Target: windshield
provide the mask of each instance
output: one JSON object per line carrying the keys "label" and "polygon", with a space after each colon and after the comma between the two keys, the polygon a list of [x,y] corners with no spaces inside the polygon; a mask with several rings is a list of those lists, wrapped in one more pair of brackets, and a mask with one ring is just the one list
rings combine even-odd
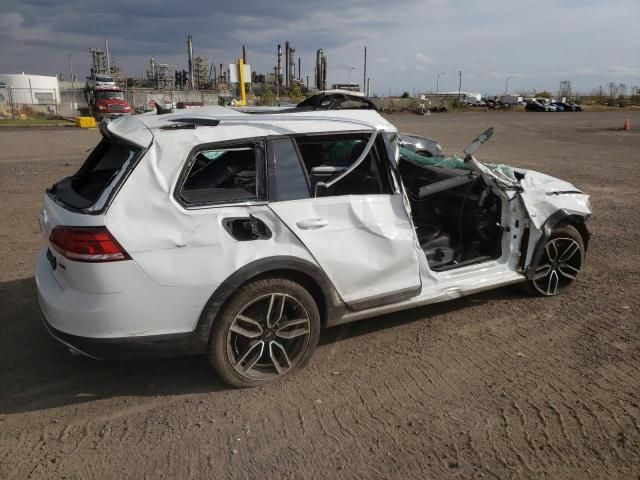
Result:
{"label": "windshield", "polygon": [[101,82],[114,82],[113,78],[108,76],[96,76],[95,79],[96,81]]}
{"label": "windshield", "polygon": [[124,100],[124,94],[121,92],[114,91],[116,92],[97,92],[95,97],[99,100],[112,100],[110,99]]}

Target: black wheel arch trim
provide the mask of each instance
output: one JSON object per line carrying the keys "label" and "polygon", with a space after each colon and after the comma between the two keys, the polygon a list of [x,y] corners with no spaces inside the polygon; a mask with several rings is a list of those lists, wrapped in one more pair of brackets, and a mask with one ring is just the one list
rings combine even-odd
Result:
{"label": "black wheel arch trim", "polygon": [[239,269],[226,279],[214,292],[203,309],[193,334],[202,352],[204,352],[208,343],[212,326],[218,314],[232,294],[242,285],[252,280],[271,275],[279,275],[300,282],[302,286],[308,289],[318,304],[321,316],[322,327],[330,325],[343,316],[348,309],[330,280],[321,268],[308,261],[296,257],[284,256],[274,256],[253,261]]}
{"label": "black wheel arch trim", "polygon": [[558,225],[565,223],[570,225],[576,228],[582,237],[586,253],[591,235],[586,225],[589,216],[571,212],[561,208],[548,217],[542,227],[542,235],[535,245],[531,261],[525,271],[525,275],[528,280],[532,279],[544,252],[545,245],[550,238],[553,231]]}

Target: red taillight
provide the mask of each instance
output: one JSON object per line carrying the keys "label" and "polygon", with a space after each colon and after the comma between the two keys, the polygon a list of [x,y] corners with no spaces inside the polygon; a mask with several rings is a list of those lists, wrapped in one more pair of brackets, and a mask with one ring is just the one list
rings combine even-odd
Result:
{"label": "red taillight", "polygon": [[49,238],[54,248],[65,257],[71,260],[82,262],[106,262],[126,260],[131,259],[126,252],[118,243],[106,227],[55,227],[52,231]]}

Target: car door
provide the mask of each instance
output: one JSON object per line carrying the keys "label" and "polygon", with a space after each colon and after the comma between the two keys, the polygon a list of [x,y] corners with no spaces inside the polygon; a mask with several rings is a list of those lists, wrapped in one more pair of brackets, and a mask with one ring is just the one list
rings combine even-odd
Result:
{"label": "car door", "polygon": [[417,295],[421,288],[418,253],[413,230],[402,195],[391,178],[382,136],[372,132],[301,136],[275,140],[270,143],[270,207],[276,214],[303,243],[326,273],[342,298],[352,308],[361,309],[394,302]]}

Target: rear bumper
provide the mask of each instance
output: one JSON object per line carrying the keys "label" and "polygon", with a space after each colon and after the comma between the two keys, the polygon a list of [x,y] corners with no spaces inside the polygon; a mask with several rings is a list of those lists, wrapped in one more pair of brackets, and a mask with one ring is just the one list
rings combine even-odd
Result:
{"label": "rear bumper", "polygon": [[[154,283],[132,262],[118,262],[110,268],[118,268],[116,279],[110,279],[109,266],[100,265],[103,283],[109,285],[118,280],[122,291],[111,293],[95,293],[82,291],[69,285],[61,278],[57,278],[46,258],[46,247],[39,252],[36,264],[37,297],[45,328],[56,339],[78,353],[98,359],[137,358],[201,354],[206,350],[211,326],[198,321],[200,314],[210,295],[208,287],[163,287]],[[94,286],[88,279],[85,286]]]}
{"label": "rear bumper", "polygon": [[47,320],[44,314],[41,314],[44,327],[51,336],[74,352],[98,360],[108,360],[142,358],[151,358],[192,355],[204,353],[207,344],[208,336],[203,337],[195,332],[190,333],[116,338],[96,338],[73,335],[55,329]]}

